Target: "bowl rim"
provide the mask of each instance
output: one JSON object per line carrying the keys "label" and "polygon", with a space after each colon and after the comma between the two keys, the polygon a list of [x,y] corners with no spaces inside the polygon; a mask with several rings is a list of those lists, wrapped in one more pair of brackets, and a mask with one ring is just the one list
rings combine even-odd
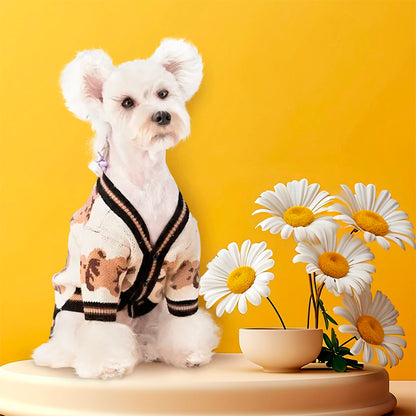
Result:
{"label": "bowl rim", "polygon": [[319,328],[315,328],[295,327],[288,327],[285,329],[281,327],[248,327],[244,328],[240,328],[239,331],[254,331],[252,332],[259,331],[283,331],[283,332],[287,331],[294,332],[298,331],[299,332],[303,331],[314,332],[323,332],[323,329]]}

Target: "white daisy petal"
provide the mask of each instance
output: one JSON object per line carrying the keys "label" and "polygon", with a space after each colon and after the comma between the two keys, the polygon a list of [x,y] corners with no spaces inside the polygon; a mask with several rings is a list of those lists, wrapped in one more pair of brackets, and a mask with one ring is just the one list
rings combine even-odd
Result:
{"label": "white daisy petal", "polygon": [[281,237],[284,239],[288,239],[290,236],[293,230],[293,227],[291,225],[287,224],[282,228],[281,233]]}
{"label": "white daisy petal", "polygon": [[248,291],[247,289],[246,296],[247,300],[255,306],[257,306],[261,304],[261,297],[259,293],[252,288],[251,287]]}
{"label": "white daisy petal", "polygon": [[399,207],[399,204],[394,199],[390,199],[385,205],[378,210],[378,214],[382,216],[383,217],[390,214],[391,213]]}
{"label": "white daisy petal", "polygon": [[232,294],[228,296],[221,300],[219,304],[217,305],[216,312],[217,317],[221,317],[223,314],[231,296],[232,296]]}
{"label": "white daisy petal", "polygon": [[407,346],[406,340],[397,336],[398,337],[394,336],[386,335],[384,337],[384,343],[389,343],[398,345],[404,348]]}
{"label": "white daisy petal", "polygon": [[379,245],[384,249],[390,249],[390,244],[384,237],[380,236],[376,236],[376,240]]}
{"label": "white daisy petal", "polygon": [[304,254],[297,254],[293,259],[293,263],[303,262],[304,263],[311,263],[315,264],[316,260],[315,258],[310,255]]}
{"label": "white daisy petal", "polygon": [[363,348],[364,343],[362,338],[359,338],[357,341],[350,350],[350,351],[352,355],[356,355],[360,354]]}
{"label": "white daisy petal", "polygon": [[351,314],[354,320],[354,322],[357,322],[361,314],[360,306],[358,302],[354,301],[356,299],[349,295],[343,295],[343,296],[342,300],[346,308]]}
{"label": "white daisy petal", "polygon": [[390,367],[396,366],[398,363],[398,358],[391,348],[390,348],[386,345],[383,344],[383,345],[387,352],[390,358]]}
{"label": "white daisy petal", "polygon": [[238,302],[239,298],[240,297],[236,294],[230,294],[228,302],[225,308],[225,310],[227,313],[231,313],[234,309]]}
{"label": "white daisy petal", "polygon": [[416,249],[416,245],[414,241],[406,236],[393,233],[390,233],[385,236],[389,238],[394,238],[399,239],[405,242],[406,242],[412,247]]}
{"label": "white daisy petal", "polygon": [[297,227],[295,228],[294,229],[294,235],[297,241],[301,241],[306,240],[308,235],[306,231],[305,227]]}
{"label": "white daisy petal", "polygon": [[264,209],[259,209],[255,210],[252,214],[253,215],[260,213],[268,213],[274,215],[275,213],[275,212],[269,209],[268,209],[262,208]]}
{"label": "white daisy petal", "polygon": [[403,359],[404,355],[404,353],[402,349],[398,346],[394,344],[387,343],[385,344],[381,344],[388,348],[392,350],[396,355],[399,359]]}
{"label": "white daisy petal", "polygon": [[385,367],[388,363],[388,358],[385,352],[382,350],[378,348],[375,348],[377,356],[378,361],[381,366]]}
{"label": "white daisy petal", "polygon": [[386,236],[388,238],[392,241],[396,243],[401,248],[404,250],[405,250],[405,246],[402,240],[390,234]]}
{"label": "white daisy petal", "polygon": [[402,327],[398,325],[391,325],[393,326],[388,326],[383,328],[384,330],[384,334],[391,335],[400,335],[404,336],[405,334],[405,333]]}
{"label": "white daisy petal", "polygon": [[300,204],[302,206],[310,206],[311,203],[315,198],[319,191],[320,185],[318,184],[312,184],[310,185],[309,185],[307,190]]}
{"label": "white daisy petal", "polygon": [[271,290],[267,285],[263,285],[259,284],[254,286],[254,290],[256,290],[259,294],[260,295],[266,298],[269,296],[270,296]]}
{"label": "white daisy petal", "polygon": [[252,266],[256,272],[256,274],[260,274],[268,270],[274,266],[274,260],[272,259],[271,259],[264,261],[262,264],[254,266]]}
{"label": "white daisy petal", "polygon": [[224,253],[224,257],[228,259],[233,266],[231,267],[235,268],[241,266],[240,259],[239,249],[237,244],[235,242],[228,244],[228,252]]}
{"label": "white daisy petal", "polygon": [[407,220],[409,217],[407,213],[403,211],[399,210],[395,211],[393,211],[393,212],[385,216],[384,219],[389,223],[401,220]]}
{"label": "white daisy petal", "polygon": [[240,313],[245,314],[247,311],[247,303],[246,299],[245,294],[244,294],[240,296],[238,303],[238,309]]}
{"label": "white daisy petal", "polygon": [[354,320],[350,312],[346,309],[342,307],[334,307],[333,309],[334,313],[341,316],[350,322],[350,323],[355,324]]}
{"label": "white daisy petal", "polygon": [[348,333],[358,338],[360,335],[355,326],[351,325],[342,325],[338,328],[340,332],[344,333]]}
{"label": "white daisy petal", "polygon": [[278,234],[282,229],[285,225],[285,224],[284,220],[283,222],[280,222],[270,227],[270,230],[269,230],[271,234]]}
{"label": "white daisy petal", "polygon": [[350,189],[345,185],[341,185],[343,192],[339,198],[349,206],[350,210],[354,213],[360,210],[360,208],[356,199],[356,198]]}
{"label": "white daisy petal", "polygon": [[390,198],[391,196],[390,192],[389,192],[386,190],[382,190],[377,198],[374,206],[374,210],[375,212],[379,212],[380,208],[384,206]]}
{"label": "white daisy petal", "polygon": [[344,222],[344,223],[354,225],[357,229],[358,227],[358,226],[353,218],[349,216],[345,215],[341,214],[343,215],[337,215],[333,218],[336,220],[338,220]]}
{"label": "white daisy petal", "polygon": [[372,347],[372,346],[365,342],[364,344],[364,348],[363,361],[367,363],[369,363],[373,360],[374,356],[374,351]]}
{"label": "white daisy petal", "polygon": [[250,240],[245,240],[247,241],[244,241],[241,247],[240,260],[240,264],[243,265],[247,265],[247,263],[248,253],[250,248],[251,242]]}
{"label": "white daisy petal", "polygon": [[355,185],[356,199],[360,210],[367,209],[368,209],[367,206],[368,206],[366,198],[366,190],[365,186],[361,183],[356,183]]}
{"label": "white daisy petal", "polygon": [[[271,250],[269,249],[267,250],[265,250],[257,255],[257,257],[255,257],[251,263],[251,267],[255,269],[255,271],[257,267],[262,265],[265,262],[270,259],[270,258],[273,254]],[[274,260],[273,263],[274,265]]]}
{"label": "white daisy petal", "polygon": [[252,265],[256,257],[263,251],[266,246],[266,243],[264,242],[260,243],[253,243],[249,250],[248,254],[247,255],[247,265]]}
{"label": "white daisy petal", "polygon": [[260,222],[256,227],[261,227],[262,231],[272,230],[270,229],[274,227],[280,225],[280,223],[277,218],[278,217],[270,217]]}
{"label": "white daisy petal", "polygon": [[364,240],[368,243],[374,241],[376,238],[377,237],[373,234],[367,231],[365,231],[364,234]]}
{"label": "white daisy petal", "polygon": [[263,283],[269,283],[269,281],[274,279],[274,274],[270,272],[262,272],[264,273],[259,273],[256,280],[257,280]]}

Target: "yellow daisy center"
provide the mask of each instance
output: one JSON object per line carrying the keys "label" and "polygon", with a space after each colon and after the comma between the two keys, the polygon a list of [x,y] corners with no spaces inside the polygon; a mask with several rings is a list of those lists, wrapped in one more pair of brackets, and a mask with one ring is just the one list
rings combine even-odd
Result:
{"label": "yellow daisy center", "polygon": [[373,234],[379,236],[383,236],[387,234],[389,230],[389,226],[383,217],[377,213],[372,211],[366,210],[361,210],[356,212],[353,216],[354,219],[360,228]]}
{"label": "yellow daisy center", "polygon": [[248,266],[242,266],[233,270],[229,275],[227,281],[227,285],[232,293],[239,294],[243,293],[251,287],[255,280],[256,275],[254,269]]}
{"label": "yellow daisy center", "polygon": [[371,316],[367,315],[362,315],[358,320],[356,325],[359,332],[364,341],[370,344],[379,345],[383,342],[384,338],[384,331],[382,326],[378,320]]}
{"label": "yellow daisy center", "polygon": [[307,226],[313,222],[315,218],[314,214],[309,208],[301,206],[294,206],[285,211],[283,218],[286,223],[294,227]]}
{"label": "yellow daisy center", "polygon": [[326,252],[321,254],[319,258],[319,267],[324,274],[331,277],[338,279],[343,277],[348,274],[349,268],[349,264],[345,257],[340,254],[336,252]]}

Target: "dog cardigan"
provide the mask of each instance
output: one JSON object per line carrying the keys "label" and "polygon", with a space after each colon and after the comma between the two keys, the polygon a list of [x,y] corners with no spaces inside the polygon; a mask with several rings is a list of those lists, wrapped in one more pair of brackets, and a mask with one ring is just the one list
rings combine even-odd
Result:
{"label": "dog cardigan", "polygon": [[165,297],[170,314],[177,316],[186,316],[196,313],[198,305],[200,242],[196,220],[192,217],[182,196],[179,192],[176,210],[154,245],[150,243],[149,233],[143,218],[105,174],[95,184],[86,204],[71,217],[67,260],[64,269],[53,276],[56,303],[54,317],[61,310],[83,312],[86,320],[115,321],[118,311],[126,307],[130,317],[136,317],[148,313]]}

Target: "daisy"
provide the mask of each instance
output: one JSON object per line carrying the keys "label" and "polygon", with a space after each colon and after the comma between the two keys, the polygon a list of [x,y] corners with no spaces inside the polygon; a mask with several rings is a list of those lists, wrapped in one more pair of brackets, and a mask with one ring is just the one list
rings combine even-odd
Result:
{"label": "daisy", "polygon": [[274,274],[268,271],[274,265],[274,261],[270,258],[273,254],[271,250],[266,248],[265,242],[251,244],[250,239],[243,242],[240,252],[238,245],[234,242],[228,245],[228,249],[223,249],[219,251],[217,255],[207,266],[208,270],[201,278],[200,287],[200,292],[204,297],[207,308],[212,307],[214,303],[223,298],[217,306],[216,311],[217,316],[221,317],[225,311],[230,314],[238,304],[238,308],[241,313],[247,313],[247,300],[257,307],[261,302],[261,297],[268,297],[270,294],[270,289],[267,284],[274,278]]}
{"label": "daisy", "polygon": [[335,197],[329,196],[328,192],[324,191],[319,192],[320,184],[313,184],[309,185],[306,179],[289,182],[285,186],[282,182],[274,186],[274,191],[264,191],[255,202],[267,208],[254,211],[252,215],[263,212],[272,214],[272,217],[266,219],[256,225],[261,227],[263,231],[268,230],[273,234],[281,233],[281,237],[285,239],[289,238],[293,231],[295,240],[299,241],[307,239],[313,239],[317,229],[330,225],[337,225],[331,216],[321,216],[320,214],[328,209],[325,205],[333,201]]}
{"label": "daisy", "polygon": [[348,206],[346,207],[341,204],[335,204],[328,210],[342,213],[333,218],[340,220],[364,232],[364,241],[369,242],[376,241],[383,249],[390,249],[390,243],[386,240],[389,239],[396,243],[403,249],[405,249],[404,242],[406,242],[414,248],[416,248],[414,232],[412,232],[413,226],[410,222],[405,220],[409,218],[405,212],[397,209],[399,205],[396,200],[392,199],[390,193],[386,190],[382,190],[376,199],[376,188],[372,183],[366,186],[361,183],[355,184],[355,194],[345,185],[341,185],[343,191],[342,196],[338,198]]}
{"label": "daisy", "polygon": [[[374,357],[374,347],[380,365],[386,366],[390,357],[390,367],[397,365],[399,360],[403,358],[403,352],[402,348],[406,347],[406,340],[396,335],[405,335],[403,328],[396,325],[398,312],[387,297],[378,290],[373,300],[370,290],[364,292],[358,297],[354,297],[347,295],[343,295],[343,302],[346,308],[342,307],[335,307],[334,312],[348,320],[352,325],[341,325],[338,330],[343,333],[348,333],[356,337],[357,341],[351,349],[351,354],[355,355],[360,354],[364,347],[363,361],[367,363],[371,362]],[[387,355],[382,349],[377,347],[385,348]]]}
{"label": "daisy", "polygon": [[298,243],[296,250],[299,254],[294,257],[293,263],[301,262],[308,263],[305,270],[310,274],[315,273],[317,283],[324,283],[328,290],[338,296],[342,293],[352,294],[352,288],[356,293],[360,293],[368,288],[368,285],[372,283],[371,273],[375,273],[375,266],[366,262],[374,259],[374,255],[361,239],[356,238],[351,234],[345,234],[337,246],[337,233],[335,228],[319,229],[317,233],[318,242],[302,242]]}

